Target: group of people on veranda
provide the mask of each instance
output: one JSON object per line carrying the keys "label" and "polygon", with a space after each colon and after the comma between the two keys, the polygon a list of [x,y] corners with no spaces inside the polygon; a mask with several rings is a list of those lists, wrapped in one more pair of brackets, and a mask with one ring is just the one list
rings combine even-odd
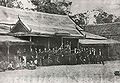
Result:
{"label": "group of people on veranda", "polygon": [[67,47],[57,49],[53,48],[52,50],[50,49],[46,50],[46,47],[43,51],[40,49],[30,53],[30,55],[28,55],[24,56],[24,60],[23,57],[20,56],[21,61],[23,61],[27,64],[25,65],[29,64],[33,64],[37,66],[45,66],[49,65],[47,66],[54,65],[70,65],[85,64],[103,64],[104,66],[104,60],[105,60],[104,56],[102,52],[102,49],[88,48],[84,48],[76,49],[76,48],[73,50],[70,49],[70,46],[65,46]]}
{"label": "group of people on veranda", "polygon": [[27,69],[36,69],[37,66],[43,66],[58,65],[71,65],[86,64],[103,64],[104,66],[104,57],[102,51],[102,49],[97,49],[97,50],[94,48],[83,48],[71,50],[70,46],[69,45],[62,48],[56,49],[54,47],[51,51],[51,49],[46,50],[46,47],[44,50],[38,49],[33,50],[35,51],[31,50],[30,52],[24,51],[24,55],[19,51],[17,52],[17,56],[16,56],[19,62],[18,61],[15,65],[14,61],[10,61],[6,68],[9,70],[22,69],[26,68]]}

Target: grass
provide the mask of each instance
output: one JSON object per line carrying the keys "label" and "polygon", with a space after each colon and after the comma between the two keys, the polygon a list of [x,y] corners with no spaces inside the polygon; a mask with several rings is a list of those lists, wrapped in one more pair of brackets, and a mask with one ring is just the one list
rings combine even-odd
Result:
{"label": "grass", "polygon": [[110,62],[106,62],[105,65],[99,64],[91,64],[87,65],[89,64],[83,65],[68,65],[54,66],[50,66],[44,67],[46,66],[40,67],[39,67],[35,70],[19,70],[11,71],[1,72],[0,75],[0,83],[119,83],[120,81],[120,77],[114,75],[114,71],[119,71],[120,69],[120,61],[108,61]]}

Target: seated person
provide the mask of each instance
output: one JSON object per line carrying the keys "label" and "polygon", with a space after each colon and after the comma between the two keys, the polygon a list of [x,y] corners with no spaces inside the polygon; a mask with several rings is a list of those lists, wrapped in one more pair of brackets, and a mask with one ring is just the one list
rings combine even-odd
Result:
{"label": "seated person", "polygon": [[7,69],[10,70],[15,70],[15,68],[13,66],[13,61],[11,61],[8,66]]}

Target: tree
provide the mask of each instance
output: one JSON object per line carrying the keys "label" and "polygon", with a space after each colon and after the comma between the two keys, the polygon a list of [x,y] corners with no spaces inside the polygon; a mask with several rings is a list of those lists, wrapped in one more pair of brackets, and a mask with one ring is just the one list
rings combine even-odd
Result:
{"label": "tree", "polygon": [[[74,14],[76,15],[70,16],[73,21],[78,25],[86,25],[90,23],[92,23],[95,24],[93,23],[98,24],[109,23],[113,23],[114,21],[114,17],[116,17],[112,14],[110,14],[106,12],[101,9],[95,9],[97,10],[88,11],[84,13]],[[116,19],[116,21],[118,20],[120,19]]]}
{"label": "tree", "polygon": [[87,12],[83,13],[77,14],[73,16],[70,16],[73,21],[78,25],[87,25],[89,17],[88,18]]}
{"label": "tree", "polygon": [[117,18],[113,21],[116,22],[120,22],[120,16],[116,17]]}
{"label": "tree", "polygon": [[22,5],[21,1],[13,0],[0,0],[0,5],[3,6],[11,8],[21,8],[21,3]]}
{"label": "tree", "polygon": [[98,15],[94,15],[95,20],[96,18],[96,22],[97,24],[108,23],[112,23],[113,21],[113,16],[115,15],[109,14],[106,12],[97,10],[95,11],[99,11],[99,14]]}
{"label": "tree", "polygon": [[0,0],[0,5],[3,6],[8,7],[12,7],[13,6],[12,2],[16,0]]}
{"label": "tree", "polygon": [[56,14],[65,15],[69,13],[67,12],[71,13],[70,12],[68,9],[68,5],[69,6],[73,3],[69,2],[54,2],[56,3],[52,2],[50,1],[52,0],[31,0],[32,3],[36,6],[35,10],[37,10],[39,12],[43,12],[47,13]]}

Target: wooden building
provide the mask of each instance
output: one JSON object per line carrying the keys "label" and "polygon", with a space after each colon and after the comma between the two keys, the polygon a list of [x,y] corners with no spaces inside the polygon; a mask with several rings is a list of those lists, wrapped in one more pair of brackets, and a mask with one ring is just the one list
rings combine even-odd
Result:
{"label": "wooden building", "polygon": [[[14,26],[11,29],[9,33],[9,35],[13,36],[30,41],[34,42],[34,47],[36,47],[43,50],[44,48],[49,49],[56,48],[58,49],[62,44],[63,46],[68,43],[69,43],[71,47],[72,51],[74,48],[78,48],[78,44],[79,44],[78,40],[85,37],[84,36],[80,31],[83,29],[79,29],[77,25],[76,26],[69,17],[65,15],[66,16],[60,15],[50,14],[44,13],[38,12],[40,13],[29,12],[17,11],[18,14],[16,18],[14,18],[14,20],[18,20]],[[6,12],[4,9],[4,12],[8,13],[9,18],[10,17],[12,16],[10,15],[15,16],[17,15],[10,9],[7,10],[10,12]]]}
{"label": "wooden building", "polygon": [[[94,34],[89,33],[89,31],[84,31],[81,27],[76,25],[67,15],[61,15],[51,14],[39,12],[23,11],[25,10],[14,9],[2,7],[0,7],[0,17],[1,15],[0,22],[2,24],[4,24],[9,26],[7,30],[8,32],[4,34],[11,36],[13,36],[19,38],[23,40],[25,40],[35,43],[32,45],[28,45],[22,48],[21,47],[22,51],[27,50],[30,52],[31,48],[39,50],[39,49],[44,50],[46,47],[47,51],[49,49],[54,49],[52,48],[59,49],[60,47],[64,47],[67,44],[69,44],[72,51],[73,50],[76,48],[91,48],[107,50],[107,54],[105,53],[107,55],[109,55],[109,51],[108,45],[110,44],[119,43],[119,42],[112,40],[109,41],[106,37],[104,37]],[[29,55],[28,53],[27,55]]]}
{"label": "wooden building", "polygon": [[[112,39],[118,41],[120,41],[120,22],[115,22],[117,23],[109,23],[101,24],[89,25],[83,26],[84,31],[94,34],[102,36],[107,38],[108,39]],[[119,48],[120,50],[120,45],[118,44],[109,44],[109,51],[110,49],[109,53],[110,55],[114,60],[119,59],[120,59],[120,52]]]}

